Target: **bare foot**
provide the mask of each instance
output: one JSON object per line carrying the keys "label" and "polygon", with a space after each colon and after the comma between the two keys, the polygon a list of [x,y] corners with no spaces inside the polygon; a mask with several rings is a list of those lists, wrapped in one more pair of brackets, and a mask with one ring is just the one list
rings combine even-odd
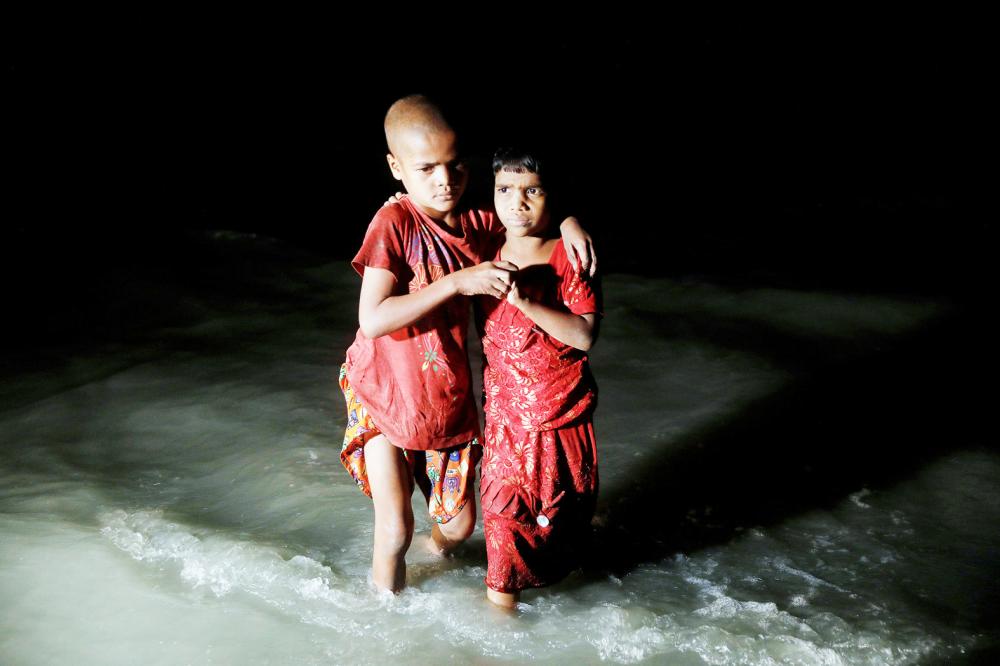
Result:
{"label": "bare foot", "polygon": [[431,555],[437,559],[444,559],[447,555],[447,551],[438,544],[431,534],[424,534],[414,537],[419,539],[422,550]]}
{"label": "bare foot", "polygon": [[439,526],[436,524],[432,526],[431,537],[436,547],[443,557],[451,554],[460,546],[464,543],[465,538],[455,539],[449,538]]}

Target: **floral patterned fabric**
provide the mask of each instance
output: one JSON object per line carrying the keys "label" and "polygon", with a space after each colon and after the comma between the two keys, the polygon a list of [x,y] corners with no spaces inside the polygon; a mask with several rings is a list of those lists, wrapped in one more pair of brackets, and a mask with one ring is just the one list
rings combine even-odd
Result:
{"label": "floral patterned fabric", "polygon": [[[592,419],[597,393],[585,353],[548,336],[518,309],[505,301],[485,298],[479,301],[485,316],[483,346],[486,362],[484,382],[486,422],[481,491],[488,560],[487,585],[497,591],[508,592],[555,583],[575,567],[581,544],[588,534],[598,490],[597,456]],[[575,314],[601,313],[600,292],[592,281],[573,272],[561,243],[557,243],[548,264],[528,267],[517,274],[518,287],[532,299]]]}
{"label": "floral patterned fabric", "polygon": [[[402,450],[417,485],[419,485],[428,503],[428,512],[432,520],[440,524],[445,524],[460,513],[472,491],[475,477],[475,467],[481,455],[482,446],[474,439],[468,443],[442,450],[414,451]],[[358,398],[349,383],[346,363],[340,369],[339,381],[347,404],[348,420],[340,460],[364,494],[371,498],[364,455],[364,445],[372,438],[382,433]]]}
{"label": "floral patterned fabric", "polygon": [[597,453],[592,423],[588,421],[580,425],[525,435],[516,442],[511,439],[512,432],[503,426],[487,429],[481,491],[488,563],[485,581],[490,588],[502,592],[512,592],[551,584],[563,578],[579,564],[579,557],[590,533],[590,522],[594,512],[598,490]]}

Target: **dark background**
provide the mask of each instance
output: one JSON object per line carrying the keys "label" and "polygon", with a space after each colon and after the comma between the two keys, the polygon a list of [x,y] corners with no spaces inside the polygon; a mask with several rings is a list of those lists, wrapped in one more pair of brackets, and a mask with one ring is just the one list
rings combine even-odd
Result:
{"label": "dark background", "polygon": [[[332,259],[352,256],[376,207],[397,187],[385,165],[381,119],[392,100],[414,91],[434,95],[449,109],[479,166],[506,136],[543,136],[573,169],[572,209],[597,238],[602,265],[609,270],[810,288],[822,287],[978,298],[986,287],[996,225],[976,201],[988,178],[978,168],[983,139],[980,127],[991,79],[982,72],[987,50],[973,30],[977,21],[925,16],[919,22],[869,17],[743,17],[669,23],[639,16],[599,18],[583,29],[559,18],[543,22],[525,9],[500,8],[491,28],[412,24],[388,13],[368,28],[356,20],[175,17],[63,17],[58,23],[9,21],[4,69],[5,235],[3,258],[7,308],[30,315],[63,292],[62,284],[125,264],[157,262],[182,270],[190,231],[228,229],[274,237]],[[472,176],[482,186],[492,175],[482,167]]]}

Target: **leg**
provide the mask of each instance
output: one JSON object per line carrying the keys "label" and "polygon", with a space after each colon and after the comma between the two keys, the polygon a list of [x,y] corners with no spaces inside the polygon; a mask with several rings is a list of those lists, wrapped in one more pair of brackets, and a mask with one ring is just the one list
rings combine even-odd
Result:
{"label": "leg", "polygon": [[[487,556],[486,597],[489,601],[498,608],[508,611],[514,610],[520,599],[520,591],[516,589],[512,592],[502,592],[495,588],[509,589],[519,587],[517,563],[512,560],[511,556],[517,557],[517,551],[514,545],[516,540],[518,527],[516,522],[502,517],[488,510],[488,495],[484,494],[483,517]],[[490,489],[490,482],[488,478],[484,483],[488,493]]]}
{"label": "leg", "polygon": [[[415,467],[414,474],[427,502],[432,523],[431,536],[426,545],[431,552],[437,555],[447,555],[468,538],[474,531],[476,520],[475,484],[476,466],[480,456],[481,447],[475,439],[466,444],[438,451],[428,451],[425,455],[425,465]],[[456,507],[462,507],[456,515]]]}
{"label": "leg", "polygon": [[392,445],[383,434],[366,442],[364,452],[371,491],[374,502],[375,516],[373,559],[372,563],[373,581],[377,587],[394,592],[400,591],[406,585],[405,555],[413,535],[414,521],[410,499],[412,492],[412,476],[409,466],[400,449]]}
{"label": "leg", "polygon": [[446,523],[442,524],[435,523],[432,527],[432,538],[434,546],[443,555],[448,554],[468,538],[474,532],[476,517],[476,506],[474,490],[469,495],[463,508],[459,514]]}
{"label": "leg", "polygon": [[497,591],[487,587],[487,598],[494,604],[502,608],[511,610],[514,609],[519,601],[520,592],[506,593]]}

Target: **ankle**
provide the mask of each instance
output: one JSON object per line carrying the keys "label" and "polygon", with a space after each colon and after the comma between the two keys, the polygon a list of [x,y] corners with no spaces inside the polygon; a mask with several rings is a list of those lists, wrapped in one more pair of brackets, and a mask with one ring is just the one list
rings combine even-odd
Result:
{"label": "ankle", "polygon": [[515,609],[519,601],[520,592],[506,593],[497,591],[487,587],[487,596],[488,600],[497,606],[506,609],[511,610]]}

